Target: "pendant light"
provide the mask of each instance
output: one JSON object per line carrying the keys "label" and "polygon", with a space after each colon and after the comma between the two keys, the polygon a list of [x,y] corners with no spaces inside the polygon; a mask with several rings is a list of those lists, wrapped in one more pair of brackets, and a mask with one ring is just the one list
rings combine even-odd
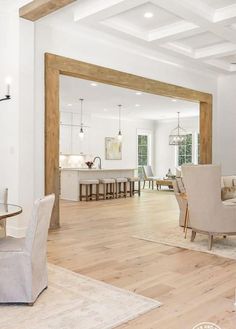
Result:
{"label": "pendant light", "polygon": [[173,145],[176,146],[185,144],[186,140],[186,130],[181,127],[180,124],[180,112],[177,112],[178,116],[178,123],[177,127],[172,130],[169,136],[169,145]]}
{"label": "pendant light", "polygon": [[120,104],[118,105],[119,115],[119,125],[118,136],[117,137],[120,142],[122,140],[121,125],[121,111],[122,105]]}
{"label": "pendant light", "polygon": [[82,140],[84,137],[84,131],[83,126],[84,128],[83,121],[83,103],[84,99],[80,98],[81,106],[80,113],[81,117],[80,124],[80,131],[79,135]]}

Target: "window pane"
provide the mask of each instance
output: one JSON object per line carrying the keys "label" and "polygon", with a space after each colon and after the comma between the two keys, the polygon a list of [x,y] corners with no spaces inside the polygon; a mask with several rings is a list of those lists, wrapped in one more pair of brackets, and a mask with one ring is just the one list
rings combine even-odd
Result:
{"label": "window pane", "polygon": [[186,163],[191,163],[192,161],[192,134],[187,134],[186,137],[185,144],[178,147],[178,164],[179,166]]}

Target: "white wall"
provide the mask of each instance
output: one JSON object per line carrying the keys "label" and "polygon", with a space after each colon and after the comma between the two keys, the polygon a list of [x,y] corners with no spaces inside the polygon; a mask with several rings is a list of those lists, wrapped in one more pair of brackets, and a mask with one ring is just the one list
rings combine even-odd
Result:
{"label": "white wall", "polygon": [[34,197],[33,173],[33,155],[31,146],[33,139],[33,127],[34,123],[33,116],[34,111],[33,96],[33,75],[34,61],[33,52],[34,48],[33,31],[34,27],[33,23],[19,20],[18,6],[15,2],[13,7],[7,2],[5,7],[0,6],[0,38],[1,42],[0,63],[0,98],[6,94],[5,80],[8,76],[12,79],[11,86],[11,101],[0,102],[0,152],[1,156],[0,167],[0,187],[8,187],[9,191],[9,202],[22,205],[25,213],[17,218],[9,219],[7,223],[7,228],[8,234],[19,236],[22,234],[21,229],[25,224],[28,219]]}
{"label": "white wall", "polygon": [[[155,137],[155,175],[161,177],[165,176],[169,168],[170,168],[173,174],[175,174],[176,166],[176,146],[169,146],[169,135],[172,130],[176,127],[178,121],[170,119],[172,120],[160,120],[156,122]],[[185,129],[187,133],[191,133],[195,136],[199,131],[199,117],[190,117],[188,118],[181,118],[181,126]]]}
{"label": "white wall", "polygon": [[[154,132],[155,122],[151,120],[139,120],[123,118],[121,122],[122,134],[122,160],[105,160],[105,137],[117,137],[118,129],[118,123],[117,118],[113,118],[97,116],[92,115],[91,117],[86,119],[85,122],[90,127],[86,129],[83,140],[80,139],[79,134],[79,127],[73,127],[72,130],[76,130],[74,134],[70,132],[71,127],[66,127],[69,133],[65,135],[64,145],[66,143],[65,148],[69,153],[78,154],[83,153],[87,155],[86,160],[91,159],[91,160],[96,156],[100,156],[102,160],[102,168],[137,168],[137,130],[146,130],[150,131],[152,142],[154,138]],[[63,112],[64,116],[61,116],[61,122],[68,123],[71,117],[69,113]],[[74,125],[79,123],[74,120]],[[72,152],[70,151],[72,145]],[[72,138],[72,144],[71,141],[71,136]],[[154,151],[154,146],[152,152]]]}
{"label": "white wall", "polygon": [[218,133],[217,146],[217,162],[221,163],[222,167],[223,174],[227,175],[236,174],[236,75],[232,76],[223,76],[218,79],[218,122],[217,129]]}

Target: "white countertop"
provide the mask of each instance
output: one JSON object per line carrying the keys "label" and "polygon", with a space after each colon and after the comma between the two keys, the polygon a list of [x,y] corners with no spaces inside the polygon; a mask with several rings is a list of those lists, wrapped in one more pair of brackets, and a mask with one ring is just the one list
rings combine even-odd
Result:
{"label": "white countertop", "polygon": [[94,172],[111,171],[124,171],[135,170],[138,168],[116,168],[118,169],[112,168],[113,169],[105,168],[100,169],[96,168],[92,169],[82,168],[60,168],[60,170],[73,171],[80,171],[85,172],[83,171],[90,172]]}

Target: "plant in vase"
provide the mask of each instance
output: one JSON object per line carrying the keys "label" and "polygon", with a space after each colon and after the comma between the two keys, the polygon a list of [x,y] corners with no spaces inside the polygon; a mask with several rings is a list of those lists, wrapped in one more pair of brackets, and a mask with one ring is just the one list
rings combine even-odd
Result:
{"label": "plant in vase", "polygon": [[84,163],[89,167],[87,168],[91,169],[94,163],[92,161],[88,161]]}

